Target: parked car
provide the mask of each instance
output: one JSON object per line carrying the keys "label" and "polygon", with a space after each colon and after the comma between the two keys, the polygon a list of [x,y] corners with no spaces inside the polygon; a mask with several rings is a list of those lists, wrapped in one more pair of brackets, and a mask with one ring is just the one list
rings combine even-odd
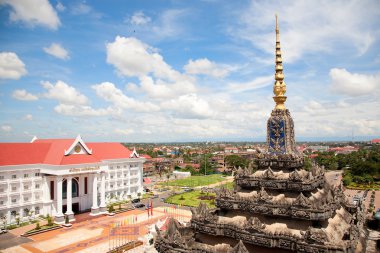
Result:
{"label": "parked car", "polygon": [[159,197],[159,195],[153,195],[152,198],[154,198],[154,199]]}
{"label": "parked car", "polygon": [[163,202],[165,201],[165,198],[163,198],[159,199]]}
{"label": "parked car", "polygon": [[134,199],[130,202],[135,203],[139,203],[140,201],[140,199]]}
{"label": "parked car", "polygon": [[134,206],[136,208],[141,208],[145,207],[145,204],[141,203],[135,203]]}

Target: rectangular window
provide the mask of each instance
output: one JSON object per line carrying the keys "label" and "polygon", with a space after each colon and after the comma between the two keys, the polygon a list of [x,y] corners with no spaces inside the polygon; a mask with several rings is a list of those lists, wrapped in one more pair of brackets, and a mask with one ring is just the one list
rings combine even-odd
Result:
{"label": "rectangular window", "polygon": [[87,194],[88,194],[88,177],[85,177],[84,180],[84,193]]}
{"label": "rectangular window", "polygon": [[35,186],[36,189],[39,189],[40,187],[39,183],[38,185],[37,183]]}
{"label": "rectangular window", "polygon": [[4,201],[2,199],[0,202],[0,205],[4,205]]}
{"label": "rectangular window", "polygon": [[16,203],[17,201],[17,199],[12,199],[12,203]]}
{"label": "rectangular window", "polygon": [[17,177],[17,175],[12,175],[12,179],[16,179]]}
{"label": "rectangular window", "polygon": [[41,208],[37,207],[35,209],[35,214],[40,214],[40,209]]}
{"label": "rectangular window", "polygon": [[4,176],[2,174],[0,177],[0,180],[4,180]]}
{"label": "rectangular window", "polygon": [[24,197],[24,201],[26,202],[30,199],[28,197]]}
{"label": "rectangular window", "polygon": [[12,191],[16,191],[17,189],[17,187],[16,186],[12,186]]}
{"label": "rectangular window", "polygon": [[38,200],[39,200],[39,195],[35,195],[35,199]]}
{"label": "rectangular window", "polygon": [[29,186],[28,185],[24,185],[24,190],[28,190],[29,188]]}
{"label": "rectangular window", "polygon": [[54,200],[54,181],[50,181],[50,199],[53,200]]}
{"label": "rectangular window", "polygon": [[40,173],[35,173],[35,177],[39,177],[40,175]]}
{"label": "rectangular window", "polygon": [[24,174],[24,178],[28,178],[29,175],[28,174]]}

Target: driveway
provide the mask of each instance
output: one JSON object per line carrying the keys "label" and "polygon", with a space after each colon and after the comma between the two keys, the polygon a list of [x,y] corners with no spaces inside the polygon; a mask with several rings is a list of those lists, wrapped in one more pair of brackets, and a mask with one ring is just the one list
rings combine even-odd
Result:
{"label": "driveway", "polygon": [[31,239],[14,235],[13,234],[8,232],[9,233],[1,234],[0,237],[0,250],[4,249],[18,245],[32,241]]}

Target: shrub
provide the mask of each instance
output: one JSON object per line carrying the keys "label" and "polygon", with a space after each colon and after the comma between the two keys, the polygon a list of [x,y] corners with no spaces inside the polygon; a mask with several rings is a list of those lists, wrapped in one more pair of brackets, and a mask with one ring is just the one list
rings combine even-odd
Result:
{"label": "shrub", "polygon": [[65,215],[65,224],[69,224],[69,216],[67,215]]}
{"label": "shrub", "polygon": [[35,230],[40,230],[41,229],[40,224],[38,221],[36,224]]}
{"label": "shrub", "polygon": [[343,182],[344,186],[347,186],[351,184],[352,182],[352,178],[350,174],[346,174],[343,179]]}
{"label": "shrub", "polygon": [[119,208],[120,210],[121,208],[121,204],[120,202],[118,206]]}
{"label": "shrub", "polygon": [[110,213],[114,212],[114,208],[113,205],[110,205],[108,209],[109,214]]}
{"label": "shrub", "polygon": [[48,214],[47,219],[47,226],[53,226],[52,216],[51,218]]}
{"label": "shrub", "polygon": [[181,197],[180,196],[179,200],[185,200],[184,196],[182,194]]}

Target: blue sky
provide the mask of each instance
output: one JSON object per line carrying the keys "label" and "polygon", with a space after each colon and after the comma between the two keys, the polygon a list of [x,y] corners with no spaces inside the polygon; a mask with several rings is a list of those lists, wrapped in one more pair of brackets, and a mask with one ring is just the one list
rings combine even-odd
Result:
{"label": "blue sky", "polygon": [[161,142],[166,141],[245,140],[264,140],[266,133],[266,121],[274,107],[272,88],[274,81],[275,13],[279,14],[280,33],[288,100],[286,105],[295,120],[297,139],[351,139],[352,133],[356,136],[380,136],[380,130],[380,25],[380,1],[178,1],[130,1],[112,0],[106,1],[0,0],[0,137],[2,141],[28,141],[35,135],[40,138],[75,138],[78,133],[87,141]]}

